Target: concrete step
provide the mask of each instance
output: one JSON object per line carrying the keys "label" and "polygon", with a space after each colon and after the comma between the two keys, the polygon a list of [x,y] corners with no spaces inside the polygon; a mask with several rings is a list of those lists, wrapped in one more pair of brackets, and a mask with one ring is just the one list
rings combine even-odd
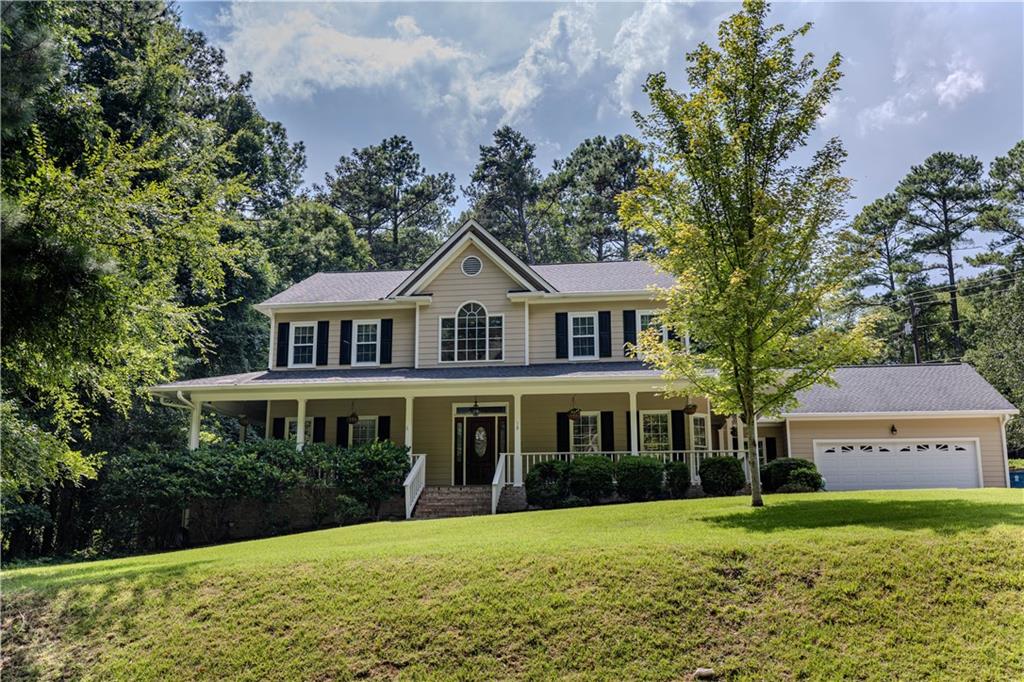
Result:
{"label": "concrete step", "polygon": [[426,486],[421,494],[413,514],[413,518],[440,518],[487,514],[491,514],[491,486]]}

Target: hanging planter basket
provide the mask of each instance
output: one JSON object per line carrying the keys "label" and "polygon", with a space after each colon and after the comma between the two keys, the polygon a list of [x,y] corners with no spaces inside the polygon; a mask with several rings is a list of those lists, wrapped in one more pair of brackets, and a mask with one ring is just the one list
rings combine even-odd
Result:
{"label": "hanging planter basket", "polygon": [[568,412],[568,419],[575,422],[579,420],[581,413],[580,409],[576,407],[572,407]]}
{"label": "hanging planter basket", "polygon": [[692,415],[697,412],[698,406],[692,403],[688,403],[683,410],[686,415]]}

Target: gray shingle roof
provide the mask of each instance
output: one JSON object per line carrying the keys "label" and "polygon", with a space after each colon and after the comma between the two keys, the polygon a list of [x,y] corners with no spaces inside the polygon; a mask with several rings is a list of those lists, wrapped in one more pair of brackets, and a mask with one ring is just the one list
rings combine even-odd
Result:
{"label": "gray shingle roof", "polygon": [[408,276],[411,270],[397,271],[355,272],[327,272],[314,274],[289,288],[264,301],[262,305],[270,305],[300,303],[331,303],[374,300],[383,298]]}
{"label": "gray shingle roof", "polygon": [[271,370],[174,382],[153,387],[154,391],[167,391],[261,385],[269,387],[294,384],[354,384],[400,382],[429,382],[441,380],[541,378],[636,378],[658,380],[659,372],[646,368],[641,362],[617,362],[613,363],[570,363],[476,367],[400,368],[376,368],[333,370]]}
{"label": "gray shingle roof", "polygon": [[[621,291],[642,291],[653,285],[667,288],[673,284],[672,277],[658,271],[647,261],[629,261],[547,265],[534,266],[536,272],[560,292],[571,293],[591,292],[600,293],[613,293]],[[340,303],[383,299],[411,274],[411,270],[371,272],[331,272],[317,273],[268,299],[261,305]]]}
{"label": "gray shingle roof", "polygon": [[568,293],[587,292],[608,292],[644,290],[651,286],[670,287],[675,283],[671,276],[659,271],[649,262],[641,260],[566,264],[537,265],[533,268],[560,292]]}
{"label": "gray shingle roof", "polygon": [[788,414],[931,412],[985,410],[1015,410],[1014,406],[997,391],[968,364],[945,364],[941,365],[865,366],[839,368],[834,375],[839,387],[817,385],[801,392],[798,396],[801,405]]}

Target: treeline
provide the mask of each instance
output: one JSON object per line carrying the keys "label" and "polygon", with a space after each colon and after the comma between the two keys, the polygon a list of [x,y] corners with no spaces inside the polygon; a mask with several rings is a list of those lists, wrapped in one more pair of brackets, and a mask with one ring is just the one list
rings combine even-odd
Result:
{"label": "treeline", "polygon": [[[893,191],[867,205],[856,217],[846,235],[852,250],[867,258],[864,270],[850,284],[850,315],[873,313],[879,318],[876,330],[884,349],[880,362],[934,362],[963,360],[971,363],[1005,396],[1024,410],[1024,140],[987,165],[974,156],[938,152],[911,168]],[[1018,417],[1008,425],[1009,450],[1024,450],[1024,420]]]}
{"label": "treeline", "polygon": [[[307,155],[302,143],[290,140],[282,124],[264,118],[250,94],[251,76],[229,77],[222,52],[182,24],[174,8],[162,2],[106,3],[2,2],[2,30],[2,300],[2,514],[47,520],[55,526],[89,506],[96,476],[115,475],[131,445],[177,448],[186,436],[182,413],[150,402],[142,387],[171,379],[252,371],[265,367],[268,322],[250,305],[318,271],[414,267],[466,218],[476,217],[529,262],[631,258],[648,245],[642,237],[626,233],[618,223],[615,195],[633,186],[643,158],[626,137],[588,139],[546,174],[537,166],[534,145],[519,132],[501,127],[480,150],[480,159],[466,187],[459,187],[451,173],[427,171],[410,141],[400,134],[342,156],[320,186],[302,187]],[[210,442],[235,438],[235,425],[212,418],[203,437]],[[461,192],[470,208],[458,217],[452,211]],[[53,534],[43,554],[60,550]]]}

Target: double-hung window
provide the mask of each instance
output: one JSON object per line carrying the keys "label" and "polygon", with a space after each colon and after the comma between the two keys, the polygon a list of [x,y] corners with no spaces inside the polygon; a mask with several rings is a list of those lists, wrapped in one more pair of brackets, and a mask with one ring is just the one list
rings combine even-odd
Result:
{"label": "double-hung window", "polygon": [[662,341],[666,341],[668,337],[667,330],[660,322],[660,311],[650,310],[638,311],[637,318],[637,332],[638,336],[648,329],[654,328],[660,330],[660,334]]}
{"label": "double-hung window", "polygon": [[670,415],[668,411],[653,411],[651,412],[641,412],[641,435],[640,450],[656,452],[671,450]]}
{"label": "double-hung window", "polygon": [[597,313],[571,313],[569,317],[570,329],[570,359],[592,359],[597,357]]}
{"label": "double-hung window", "polygon": [[[296,418],[290,417],[286,419],[286,436],[288,440],[295,441],[297,440],[298,423]],[[308,444],[312,442],[313,434],[313,417],[305,417],[304,439],[304,443]]]}
{"label": "double-hung window", "polygon": [[600,412],[582,412],[576,420],[570,421],[571,437],[570,442],[572,453],[600,452]]}
{"label": "double-hung window", "polygon": [[349,427],[349,434],[350,446],[356,446],[371,443],[377,440],[377,416],[360,416],[357,422]]}
{"label": "double-hung window", "polygon": [[690,417],[691,425],[692,448],[696,450],[705,450],[709,448],[708,437],[708,419],[707,415],[701,414],[695,414]]}
{"label": "double-hung window", "polygon": [[354,365],[375,365],[379,363],[380,320],[362,320],[353,322],[353,331]]}
{"label": "double-hung window", "polygon": [[314,351],[316,339],[316,322],[299,322],[291,325],[290,351],[289,356],[290,360],[289,367],[300,367],[313,366],[314,360]]}
{"label": "double-hung window", "polygon": [[444,317],[440,319],[440,362],[470,362],[490,360],[499,361],[503,359],[503,327],[504,317],[500,315],[489,315],[483,306],[474,302],[469,302],[461,306],[454,317]]}

